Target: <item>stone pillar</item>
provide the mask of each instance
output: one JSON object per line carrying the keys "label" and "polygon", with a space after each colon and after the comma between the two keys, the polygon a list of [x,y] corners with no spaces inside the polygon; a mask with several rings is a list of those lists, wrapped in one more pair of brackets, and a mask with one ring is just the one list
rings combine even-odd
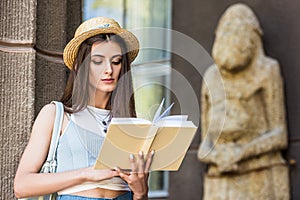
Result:
{"label": "stone pillar", "polygon": [[66,69],[63,65],[62,56],[62,52],[66,42],[66,10],[67,0],[56,0],[50,1],[42,0],[38,0],[37,9],[37,37],[36,48],[37,52],[36,61],[36,96],[35,94],[36,101],[35,106],[37,115],[41,108],[52,100],[57,100],[61,97],[66,80]]}
{"label": "stone pillar", "polygon": [[33,122],[41,107],[52,100],[59,100],[64,88],[67,76],[67,68],[63,66],[62,55],[63,49],[67,42],[71,39],[76,27],[81,23],[81,2],[73,0],[55,0],[51,1],[47,0],[15,0],[13,1],[0,1],[0,23],[1,27],[0,32],[0,125],[1,129],[0,134],[0,175],[1,173],[0,182],[1,187],[0,195],[0,199],[14,199],[13,186],[14,177],[20,158],[28,140]]}
{"label": "stone pillar", "polygon": [[37,53],[36,60],[36,85],[35,83],[36,91],[35,95],[36,101],[35,103],[36,115],[43,106],[53,100],[58,100],[60,99],[64,89],[67,77],[68,69],[64,66],[62,58],[63,50],[68,41],[73,37],[75,30],[81,21],[81,5],[80,1],[68,0],[38,0],[37,9],[37,34],[36,49]]}
{"label": "stone pillar", "polygon": [[0,33],[0,128],[0,141],[1,145],[0,150],[0,185],[1,183],[0,199],[13,199],[13,180],[21,154],[25,147],[34,117],[34,101],[35,87],[34,83],[35,75],[35,51],[33,47],[35,43],[36,20],[36,0],[23,1],[21,0],[16,0],[12,1],[0,1],[0,22],[1,26]]}

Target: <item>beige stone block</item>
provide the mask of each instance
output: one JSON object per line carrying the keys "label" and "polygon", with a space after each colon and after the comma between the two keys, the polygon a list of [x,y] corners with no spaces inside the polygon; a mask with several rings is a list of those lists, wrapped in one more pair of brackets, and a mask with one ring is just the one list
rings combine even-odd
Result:
{"label": "beige stone block", "polygon": [[35,42],[36,20],[36,6],[37,0],[18,0],[8,1],[4,0],[0,2],[0,27],[1,25],[0,34],[0,40],[3,40],[7,42],[17,43],[34,44]]}
{"label": "beige stone block", "polygon": [[28,52],[8,52],[0,49],[0,108],[0,156],[0,182],[1,184],[0,199],[6,200],[13,199],[13,181],[19,160],[28,140],[34,118],[34,96],[35,64],[35,54],[34,50],[28,48]]}
{"label": "beige stone block", "polygon": [[52,0],[50,1],[39,1],[37,5],[37,26],[36,45],[37,49],[43,51],[59,54],[63,55],[62,54],[63,49],[66,44],[66,26],[67,28],[66,20],[67,22],[66,16],[66,12],[67,8],[66,4],[67,0]]}
{"label": "beige stone block", "polygon": [[61,58],[57,57],[49,57],[42,54],[37,53],[36,67],[36,71],[35,100],[36,116],[40,110],[44,105],[49,103],[53,100],[60,100],[64,90],[66,82],[67,76],[67,67],[64,66]]}

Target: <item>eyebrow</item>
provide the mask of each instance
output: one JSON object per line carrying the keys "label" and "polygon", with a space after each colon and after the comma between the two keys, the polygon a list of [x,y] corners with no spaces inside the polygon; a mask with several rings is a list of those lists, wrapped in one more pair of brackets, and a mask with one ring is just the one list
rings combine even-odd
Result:
{"label": "eyebrow", "polygon": [[[95,55],[91,55],[91,57],[99,57],[104,58],[106,57],[100,54],[93,54]],[[121,54],[117,54],[113,56],[112,56],[111,60],[112,59],[119,56],[122,57],[122,55]]]}

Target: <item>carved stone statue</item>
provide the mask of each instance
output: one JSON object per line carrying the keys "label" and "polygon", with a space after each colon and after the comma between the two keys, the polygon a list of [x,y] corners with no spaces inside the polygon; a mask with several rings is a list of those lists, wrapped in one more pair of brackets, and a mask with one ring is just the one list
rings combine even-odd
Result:
{"label": "carved stone statue", "polygon": [[199,160],[208,164],[208,169],[204,179],[204,200],[260,200],[284,200],[289,199],[289,190],[288,169],[280,151],[287,147],[287,133],[285,115],[282,79],[278,62],[264,54],[261,38],[262,32],[258,20],[250,8],[243,4],[235,4],[227,9],[221,18],[217,28],[212,53],[215,65],[207,69],[204,76],[201,95],[202,101],[201,117],[202,139],[198,152]]}

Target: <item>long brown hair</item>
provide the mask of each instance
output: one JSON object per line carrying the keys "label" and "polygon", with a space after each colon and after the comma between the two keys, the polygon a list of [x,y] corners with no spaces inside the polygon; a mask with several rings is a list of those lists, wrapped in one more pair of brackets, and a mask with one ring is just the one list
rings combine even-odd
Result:
{"label": "long brown hair", "polygon": [[75,113],[80,111],[84,109],[87,105],[90,97],[89,90],[89,71],[91,59],[91,51],[92,45],[96,42],[114,41],[120,45],[123,56],[122,57],[122,65],[117,86],[112,93],[109,101],[107,105],[106,104],[106,109],[110,109],[112,117],[136,117],[134,97],[132,81],[132,78],[130,70],[130,63],[128,58],[128,54],[126,46],[123,40],[120,36],[112,34],[101,34],[92,37],[84,41],[79,48],[77,56],[73,64],[71,72],[70,72],[66,87],[61,100],[65,107],[65,111],[69,113]]}

